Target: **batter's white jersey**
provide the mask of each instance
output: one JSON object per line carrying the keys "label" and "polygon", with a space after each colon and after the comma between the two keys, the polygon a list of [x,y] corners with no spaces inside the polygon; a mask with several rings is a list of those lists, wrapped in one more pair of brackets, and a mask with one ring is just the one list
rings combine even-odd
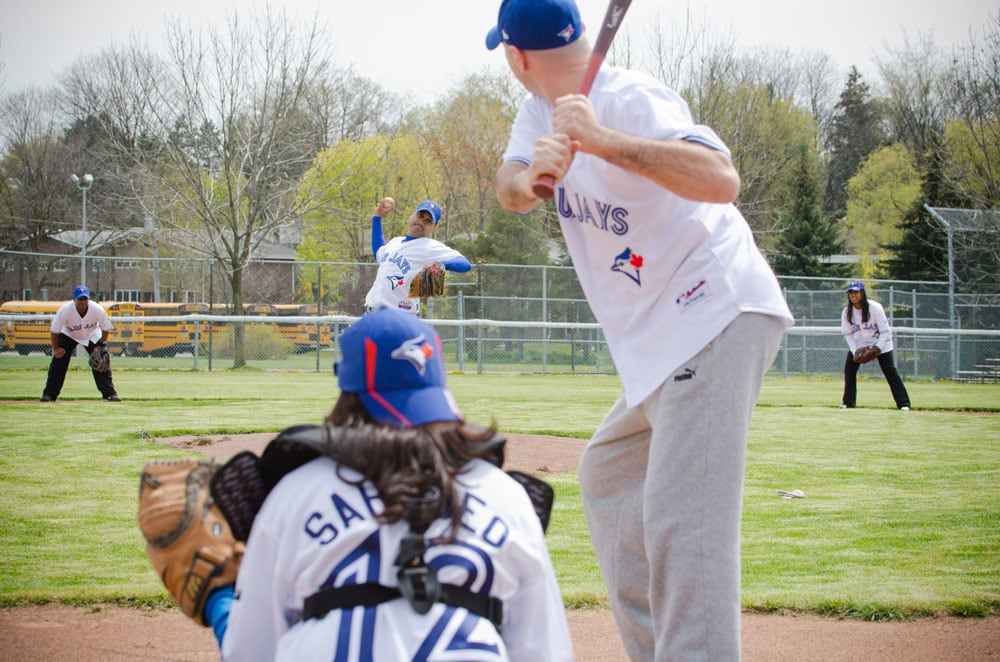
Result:
{"label": "batter's white jersey", "polygon": [[846,317],[847,307],[841,313],[842,332],[852,353],[862,346],[877,345],[883,354],[893,351],[894,345],[892,334],[884,309],[880,303],[869,299],[869,320],[866,324],[862,322],[862,311],[851,306],[851,320],[849,324]]}
{"label": "batter's white jersey", "polygon": [[81,344],[96,343],[100,341],[104,331],[113,331],[113,326],[107,313],[99,304],[89,301],[86,313],[82,318],[77,311],[75,301],[71,300],[59,308],[50,325],[50,332],[69,336]]}
{"label": "batter's white jersey", "polygon": [[[330,660],[343,662],[361,660],[547,661],[572,659],[571,641],[565,613],[541,526],[523,488],[501,470],[481,459],[470,462],[459,480],[464,512],[461,529],[455,543],[431,546],[424,558],[438,570],[439,580],[503,600],[502,637],[488,620],[459,608],[436,602],[425,615],[418,615],[404,598],[374,606],[330,611],[324,618],[302,621],[297,618],[306,598],[322,588],[369,582],[398,587],[394,562],[408,525],[403,522],[381,527],[375,518],[382,505],[373,486],[356,487],[337,477],[337,464],[323,456],[286,475],[270,493],[255,520],[237,580],[236,594],[222,646],[224,660]],[[425,534],[428,539],[444,534],[447,522],[438,519]],[[359,477],[354,470],[339,468],[347,478]]]}
{"label": "batter's white jersey", "polygon": [[379,249],[375,257],[379,266],[375,281],[366,296],[365,304],[367,309],[387,306],[415,313],[419,313],[419,298],[408,298],[410,286],[415,276],[423,269],[437,262],[443,262],[456,258],[462,257],[461,253],[436,240],[426,237],[417,238],[395,237]]}
{"label": "batter's white jersey", "polygon": [[[565,179],[557,186],[556,202],[563,233],[582,288],[608,342],[629,406],[636,406],[687,360],[699,352],[741,312],[754,312],[777,316],[789,326],[794,322],[772,270],[756,246],[748,224],[734,205],[693,202],[675,195],[646,178],[582,152],[577,154]],[[656,80],[641,73],[608,67],[600,71],[589,96],[602,126],[658,140],[683,139],[730,153],[711,128],[694,124],[685,101]],[[519,110],[503,160],[530,163],[536,138],[552,133],[552,111],[544,99],[530,94]]]}

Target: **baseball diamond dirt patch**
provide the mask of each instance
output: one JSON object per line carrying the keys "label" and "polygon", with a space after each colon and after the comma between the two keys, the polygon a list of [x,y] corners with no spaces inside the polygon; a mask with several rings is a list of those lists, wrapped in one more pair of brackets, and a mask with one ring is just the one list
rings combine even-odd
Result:
{"label": "baseball diamond dirt patch", "polygon": [[[944,662],[1000,660],[1000,618],[966,619],[947,617],[888,623],[878,623],[800,615],[771,615],[747,613],[743,617],[743,659],[748,662],[855,661]],[[9,662],[36,660],[68,660],[84,662],[111,660],[196,661],[218,659],[218,649],[210,630],[197,626],[175,609],[138,609],[110,606],[79,608],[54,604],[0,610],[0,657]],[[508,434],[506,467],[543,475],[575,470],[585,440]],[[570,610],[569,620],[576,659],[582,662],[615,662],[627,660],[609,610]],[[155,440],[162,443],[225,459],[245,449],[260,453],[274,434],[191,436]]]}

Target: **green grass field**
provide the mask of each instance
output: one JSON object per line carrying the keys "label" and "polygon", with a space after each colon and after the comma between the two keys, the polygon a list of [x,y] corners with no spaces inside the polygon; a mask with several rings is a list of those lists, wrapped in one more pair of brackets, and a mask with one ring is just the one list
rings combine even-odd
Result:
{"label": "green grass field", "polygon": [[[1000,613],[1000,385],[918,382],[907,385],[916,410],[898,413],[882,379],[859,380],[859,409],[840,411],[840,378],[767,379],[750,433],[743,527],[743,602],[746,609],[803,611],[875,619],[903,618],[943,613],[978,616]],[[148,441],[159,436],[276,431],[295,423],[319,423],[338,395],[330,373],[116,370],[115,380],[124,403],[102,403],[90,376],[75,360],[59,403],[38,403],[46,373],[36,368],[22,369],[0,359],[0,607],[39,601],[168,604],[166,594],[148,562],[136,520],[138,471],[147,460],[192,455]],[[496,423],[503,431],[587,438],[619,393],[619,379],[606,376],[484,376],[456,374],[448,379],[468,419]],[[576,476],[572,473],[552,477],[558,496],[548,540],[567,606],[602,604],[605,595],[584,522]],[[786,500],[776,495],[776,490],[802,489],[807,498]]]}

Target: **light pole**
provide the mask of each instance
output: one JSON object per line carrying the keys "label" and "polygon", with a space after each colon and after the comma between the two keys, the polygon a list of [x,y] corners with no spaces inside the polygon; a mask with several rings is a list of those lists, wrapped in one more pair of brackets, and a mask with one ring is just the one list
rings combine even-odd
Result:
{"label": "light pole", "polygon": [[93,183],[94,177],[90,174],[84,174],[82,179],[75,174],[71,174],[71,179],[82,192],[83,199],[82,206],[82,230],[81,253],[81,272],[80,285],[86,285],[86,253],[87,237],[86,224],[87,202],[87,193]]}

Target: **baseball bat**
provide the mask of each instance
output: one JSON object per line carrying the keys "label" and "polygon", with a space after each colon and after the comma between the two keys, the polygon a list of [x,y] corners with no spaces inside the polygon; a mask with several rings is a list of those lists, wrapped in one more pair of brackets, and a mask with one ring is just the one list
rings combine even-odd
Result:
{"label": "baseball bat", "polygon": [[[578,91],[579,94],[587,95],[606,56],[612,42],[630,5],[633,0],[611,0],[605,14],[599,33]],[[544,199],[552,198],[554,194],[554,177],[550,175],[541,175],[533,186],[534,194]]]}

